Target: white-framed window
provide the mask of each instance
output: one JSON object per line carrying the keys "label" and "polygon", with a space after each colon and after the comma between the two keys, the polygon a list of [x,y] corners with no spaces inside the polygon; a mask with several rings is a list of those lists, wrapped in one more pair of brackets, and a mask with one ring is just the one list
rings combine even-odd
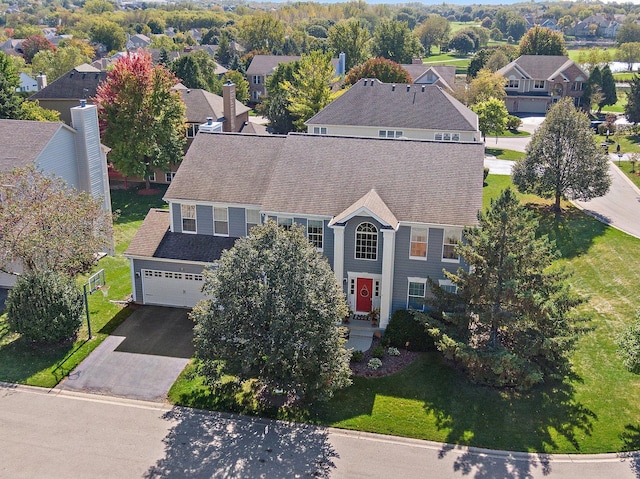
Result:
{"label": "white-framed window", "polygon": [[457,293],[457,286],[449,279],[440,279],[442,280],[438,280],[439,286],[445,291],[451,293]]}
{"label": "white-framed window", "polygon": [[409,255],[411,259],[427,259],[428,228],[422,227],[413,227],[412,225],[411,230],[410,251]]}
{"label": "white-framed window", "polygon": [[397,130],[379,130],[379,137],[382,138],[399,138],[403,136],[403,131]]}
{"label": "white-framed window", "polygon": [[570,88],[574,91],[582,91],[584,88],[584,83],[581,81],[575,81],[574,83],[573,81],[572,88]]}
{"label": "white-framed window", "polygon": [[447,142],[455,141],[459,142],[460,140],[460,134],[458,133],[446,132],[436,132],[434,135],[434,139],[437,141],[449,141]]}
{"label": "white-framed window", "polygon": [[460,134],[458,133],[452,133],[451,137],[451,141],[458,142],[460,141]]}
{"label": "white-framed window", "polygon": [[189,233],[197,233],[196,210],[196,206],[193,204],[181,204],[182,230],[182,232]]}
{"label": "white-framed window", "polygon": [[420,278],[409,278],[408,281],[407,306],[407,309],[410,309],[419,311],[423,311],[425,306],[424,302],[426,295],[427,287],[427,283],[426,279]]}
{"label": "white-framed window", "polygon": [[449,228],[445,228],[443,238],[443,245],[442,260],[448,262],[459,262],[459,256],[455,250],[461,239],[461,232],[459,229]]}
{"label": "white-framed window", "polygon": [[214,221],[214,235],[219,236],[228,236],[229,232],[228,209],[225,207],[213,207]]}
{"label": "white-framed window", "polygon": [[156,180],[156,174],[157,173],[153,172],[148,176],[149,181],[151,182],[155,182]]}
{"label": "white-framed window", "polygon": [[519,79],[509,79],[507,84],[506,87],[506,88],[515,89],[519,88]]}
{"label": "white-framed window", "polygon": [[257,85],[262,83],[262,76],[258,75],[253,75],[253,76],[252,80],[254,85]]}
{"label": "white-framed window", "polygon": [[168,183],[170,183],[173,179],[175,176],[175,172],[166,172],[165,175],[165,181]]}
{"label": "white-framed window", "polygon": [[313,134],[318,135],[326,135],[327,133],[327,128],[325,127],[314,127],[313,130]]}
{"label": "white-framed window", "polygon": [[194,138],[196,135],[198,131],[199,127],[199,125],[195,124],[188,124],[186,128],[186,137],[189,138]]}
{"label": "white-framed window", "polygon": [[534,89],[544,89],[545,87],[545,80],[534,80],[534,81],[533,85]]}
{"label": "white-framed window", "polygon": [[315,246],[318,251],[323,251],[323,240],[324,222],[321,220],[307,220],[307,236],[309,241]]}
{"label": "white-framed window", "polygon": [[262,92],[256,91],[254,90],[252,93],[252,98],[254,101],[258,101],[260,99],[261,93]]}
{"label": "white-framed window", "polygon": [[248,235],[251,229],[252,228],[260,224],[260,214],[259,210],[254,210],[249,209],[245,210],[246,222],[246,234]]}
{"label": "white-framed window", "polygon": [[363,222],[357,226],[355,234],[355,259],[377,260],[378,238],[378,231],[375,225],[367,222]]}
{"label": "white-framed window", "polygon": [[291,229],[293,225],[293,218],[291,217],[284,217],[278,216],[276,220],[278,226],[282,227],[286,230],[291,230]]}

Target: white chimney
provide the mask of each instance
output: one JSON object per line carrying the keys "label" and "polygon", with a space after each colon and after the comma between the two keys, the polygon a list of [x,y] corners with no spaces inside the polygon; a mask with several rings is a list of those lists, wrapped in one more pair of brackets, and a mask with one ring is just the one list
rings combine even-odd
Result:
{"label": "white chimney", "polygon": [[228,80],[223,86],[223,115],[225,119],[224,126],[224,132],[236,132],[236,101],[235,84]]}
{"label": "white chimney", "polygon": [[38,90],[38,91],[41,90],[47,86],[47,78],[45,73],[40,72],[36,79]]}

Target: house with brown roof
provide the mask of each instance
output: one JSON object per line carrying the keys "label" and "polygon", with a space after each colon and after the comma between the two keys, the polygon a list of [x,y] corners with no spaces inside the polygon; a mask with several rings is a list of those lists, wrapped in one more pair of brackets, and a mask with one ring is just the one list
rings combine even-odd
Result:
{"label": "house with brown roof", "polygon": [[[16,168],[34,166],[43,172],[63,179],[68,186],[88,193],[101,200],[103,210],[111,217],[111,206],[106,157],[108,149],[100,144],[97,110],[95,106],[82,104],[71,108],[72,127],[60,122],[48,122],[0,119],[0,171],[6,172]],[[12,287],[22,270],[20,264],[14,264],[11,271],[0,272],[0,287]]]}
{"label": "house with brown roof", "polygon": [[170,210],[151,210],[125,253],[131,264],[134,302],[190,308],[202,297],[203,268],[214,266],[222,251],[231,247],[236,239],[247,235],[253,226],[272,220],[284,228],[301,224],[308,239],[330,263],[353,311],[363,315],[379,308],[380,328],[385,328],[393,311],[406,308],[423,309],[423,299],[429,294],[427,278],[451,287],[442,270],[452,271],[465,266],[455,251],[464,226],[476,224],[478,211],[482,206],[483,144],[478,142],[458,142],[362,138],[300,134],[260,136],[200,133],[196,137],[164,198]]}
{"label": "house with brown roof", "polygon": [[420,63],[406,64],[401,65],[410,75],[413,83],[418,84],[433,85],[441,87],[449,92],[454,92],[455,84],[456,66],[440,66],[424,65],[420,59]]}
{"label": "house with brown roof", "polygon": [[376,79],[362,79],[306,122],[308,133],[319,134],[390,138],[406,138],[423,139],[450,142],[472,142],[481,140],[477,115],[442,88],[434,85],[418,84],[395,84],[383,83]]}
{"label": "house with brown roof", "polygon": [[82,98],[90,101],[95,96],[98,85],[104,81],[108,73],[88,64],[83,64],[74,68],[68,72],[45,86],[29,97],[29,100],[38,100],[40,105],[45,108],[60,112],[60,119],[70,126],[72,122],[70,111],[72,107],[76,106]]}
{"label": "house with brown roof", "polygon": [[545,113],[552,104],[564,97],[571,97],[577,107],[582,105],[582,95],[588,76],[577,64],[566,56],[538,55],[523,55],[497,71],[507,79],[505,89],[507,96],[505,100],[506,106],[509,113]]}

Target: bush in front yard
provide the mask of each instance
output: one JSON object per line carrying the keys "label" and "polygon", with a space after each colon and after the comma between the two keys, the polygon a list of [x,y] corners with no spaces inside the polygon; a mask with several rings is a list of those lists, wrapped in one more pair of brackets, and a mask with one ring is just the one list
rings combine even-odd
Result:
{"label": "bush in front yard", "polygon": [[20,334],[27,340],[39,343],[55,343],[74,338],[80,328],[83,315],[83,296],[77,288],[73,280],[60,275],[52,271],[30,272],[21,276],[13,289],[9,292],[6,302],[7,322],[10,330]]}
{"label": "bush in front yard", "polygon": [[412,312],[405,310],[396,310],[393,314],[385,331],[383,341],[385,345],[400,348],[405,348],[412,351],[428,351],[434,349],[432,341],[425,331],[425,327],[414,318]]}
{"label": "bush in front yard", "polygon": [[507,117],[506,124],[506,128],[511,131],[517,131],[520,127],[522,124],[522,122],[520,118],[516,116],[512,115],[508,115]]}

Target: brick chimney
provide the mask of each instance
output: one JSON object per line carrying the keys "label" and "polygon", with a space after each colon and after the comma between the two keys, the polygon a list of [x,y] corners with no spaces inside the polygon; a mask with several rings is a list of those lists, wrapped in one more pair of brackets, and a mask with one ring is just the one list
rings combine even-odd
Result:
{"label": "brick chimney", "polygon": [[228,80],[223,86],[223,115],[225,119],[223,129],[226,132],[236,132],[236,101],[235,84]]}

